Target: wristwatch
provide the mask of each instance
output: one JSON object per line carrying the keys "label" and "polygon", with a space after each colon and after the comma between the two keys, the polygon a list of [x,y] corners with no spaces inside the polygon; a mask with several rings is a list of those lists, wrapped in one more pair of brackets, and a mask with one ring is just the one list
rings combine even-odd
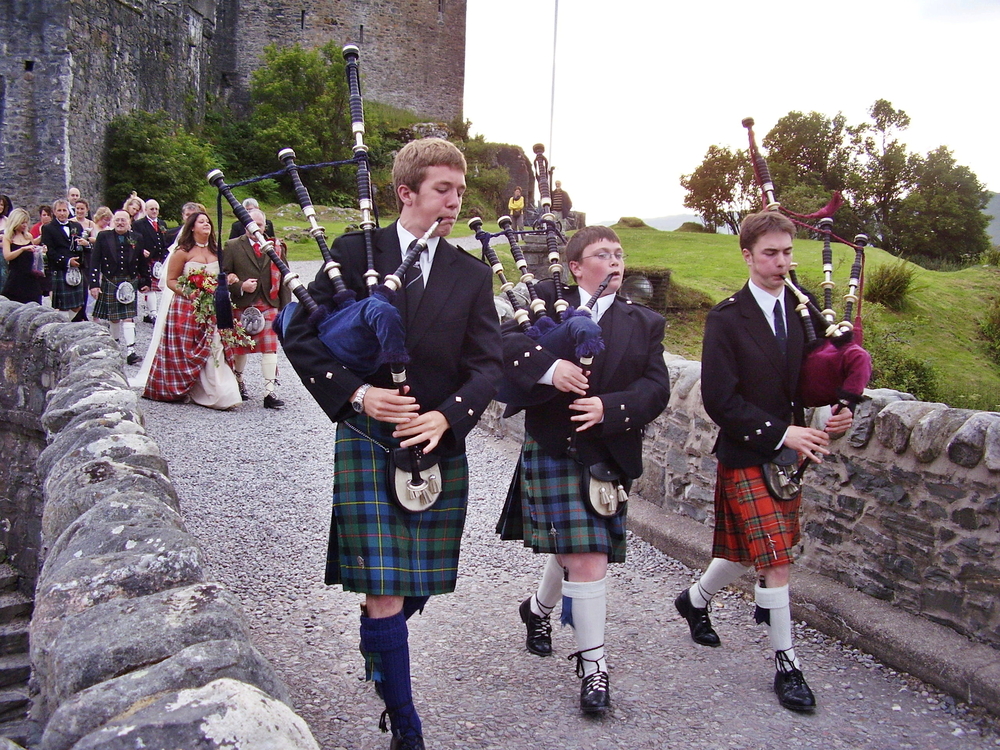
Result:
{"label": "wristwatch", "polygon": [[364,412],[364,398],[367,392],[372,386],[368,382],[359,387],[354,397],[351,402],[353,409],[359,414]]}

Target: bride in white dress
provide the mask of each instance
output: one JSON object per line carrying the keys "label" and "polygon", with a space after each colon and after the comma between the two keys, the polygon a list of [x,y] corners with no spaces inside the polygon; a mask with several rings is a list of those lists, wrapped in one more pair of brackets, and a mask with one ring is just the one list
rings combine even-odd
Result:
{"label": "bride in white dress", "polygon": [[[229,409],[242,403],[238,383],[232,370],[233,354],[223,343],[214,321],[207,326],[196,322],[194,305],[177,286],[179,276],[203,270],[207,275],[215,277],[219,274],[218,249],[210,217],[200,211],[189,216],[178,237],[177,246],[169,256],[166,265],[166,287],[171,293],[164,293],[150,350],[155,353],[152,358],[148,355],[138,376],[130,382],[134,385],[144,387],[143,397],[164,401],[190,401],[210,408]],[[164,315],[163,306],[169,305]]]}

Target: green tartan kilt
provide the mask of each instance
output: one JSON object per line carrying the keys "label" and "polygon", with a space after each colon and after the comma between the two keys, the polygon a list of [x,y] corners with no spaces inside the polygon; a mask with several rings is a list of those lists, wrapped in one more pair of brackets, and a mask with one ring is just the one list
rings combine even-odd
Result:
{"label": "green tartan kilt", "polygon": [[[92,317],[112,321],[133,319],[137,316],[138,282],[136,278],[131,278],[126,276],[109,278],[101,276],[100,294],[93,309]],[[119,302],[116,296],[117,285],[125,281],[132,283],[136,288],[136,299],[126,306]]]}
{"label": "green tartan kilt", "polygon": [[567,457],[553,458],[547,455],[531,437],[526,437],[518,466],[510,486],[507,500],[496,529],[503,540],[520,539],[537,553],[564,554],[602,552],[608,555],[608,562],[620,563],[626,560],[626,511],[612,518],[602,518],[588,510],[581,496],[580,487],[583,469],[581,464]]}
{"label": "green tartan kilt", "polygon": [[[340,423],[337,428],[332,518],[325,580],[328,585],[340,583],[344,590],[376,595],[409,596],[419,597],[452,592],[456,584],[461,538],[465,522],[468,496],[468,469],[465,455],[441,459],[442,493],[435,504],[423,512],[412,514],[400,510],[388,497],[386,484],[388,457],[383,449]],[[399,441],[391,437],[393,426],[361,415],[350,420],[358,429],[388,448],[396,448]]]}
{"label": "green tartan kilt", "polygon": [[[71,310],[83,307],[86,301],[88,282],[86,273],[83,273],[83,279],[80,284],[74,287],[65,283],[65,270],[53,270],[51,274],[52,296],[52,305],[54,309],[63,310]],[[81,268],[81,273],[86,269]]]}

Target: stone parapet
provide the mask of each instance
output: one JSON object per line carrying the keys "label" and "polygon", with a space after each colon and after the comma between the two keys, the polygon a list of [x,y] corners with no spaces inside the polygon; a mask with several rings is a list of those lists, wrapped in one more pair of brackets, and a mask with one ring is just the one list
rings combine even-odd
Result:
{"label": "stone parapet", "polygon": [[34,582],[35,610],[31,623],[32,717],[45,727],[38,748],[245,747],[319,748],[304,721],[290,710],[287,690],[253,644],[237,598],[207,576],[199,543],[185,530],[177,496],[156,443],[146,436],[138,398],[124,380],[120,350],[103,327],[89,323],[67,324],[60,315],[36,305],[21,305],[0,299],[0,421],[5,460],[0,468],[4,496],[0,501],[11,559],[26,580]]}

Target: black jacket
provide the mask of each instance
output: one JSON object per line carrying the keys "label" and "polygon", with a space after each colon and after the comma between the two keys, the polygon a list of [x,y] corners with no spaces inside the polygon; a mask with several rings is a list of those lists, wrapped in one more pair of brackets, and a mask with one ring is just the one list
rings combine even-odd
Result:
{"label": "black jacket", "polygon": [[150,219],[144,217],[133,224],[132,229],[141,239],[142,249],[149,253],[148,258],[150,265],[158,261],[162,262],[166,258],[168,249],[171,243],[167,241],[167,231],[165,227],[165,223],[162,219],[158,219],[157,224],[158,228],[154,229]]}
{"label": "black jacket", "polygon": [[89,288],[99,287],[101,278],[124,277],[137,279],[139,288],[148,287],[151,283],[148,263],[143,253],[142,241],[136,233],[130,231],[125,234],[124,247],[119,243],[118,234],[112,229],[99,232],[93,249],[91,266],[88,270]]}
{"label": "black jacket", "polygon": [[[642,428],[653,420],[667,407],[670,391],[669,375],[663,357],[664,317],[649,309],[617,297],[600,321],[605,350],[596,356],[591,370],[589,395],[600,396],[604,406],[604,422],[580,433],[574,432],[579,424],[569,420],[573,414],[568,407],[579,395],[560,392],[552,386],[536,384],[557,358],[551,351],[538,350],[536,342],[520,332],[516,325],[504,325],[504,375],[520,389],[542,395],[545,401],[525,409],[525,429],[547,454],[556,457],[565,456],[571,448],[586,466],[610,458],[633,480],[642,474]],[[554,285],[550,280],[537,285],[539,295],[546,300],[549,312],[553,313]],[[579,287],[570,287],[565,298],[574,306],[581,304]],[[507,416],[518,411],[508,408]]]}
{"label": "black jacket", "polygon": [[[406,348],[411,358],[406,370],[412,394],[424,411],[440,410],[451,424],[434,453],[451,457],[465,452],[464,439],[495,395],[502,373],[499,325],[493,300],[492,274],[488,266],[443,239],[438,243],[428,285],[424,289],[413,325],[406,328]],[[281,343],[290,361],[305,386],[332,420],[337,421],[354,414],[349,399],[364,380],[335,361],[310,325],[303,305],[297,307]],[[363,232],[355,232],[337,238],[331,251],[341,264],[345,284],[362,298],[367,294],[363,275],[367,267]],[[402,261],[395,223],[374,233],[374,264],[381,278],[396,271]],[[308,289],[318,304],[332,307],[333,284],[322,269]],[[393,388],[389,366],[384,366],[366,380],[379,387]],[[394,305],[400,309],[404,321],[408,320],[405,288],[398,291]]]}
{"label": "black jacket", "polygon": [[782,356],[775,335],[748,287],[744,286],[740,291],[718,304],[708,315],[703,343],[702,362],[702,398],[707,413],[721,429],[714,449],[720,462],[728,468],[745,468],[769,461],[777,454],[776,447],[789,425],[803,423],[803,411],[798,399],[798,383],[804,351],[804,334],[802,325],[794,313],[796,301],[790,291],[785,290],[784,304],[787,335],[787,356]]}

